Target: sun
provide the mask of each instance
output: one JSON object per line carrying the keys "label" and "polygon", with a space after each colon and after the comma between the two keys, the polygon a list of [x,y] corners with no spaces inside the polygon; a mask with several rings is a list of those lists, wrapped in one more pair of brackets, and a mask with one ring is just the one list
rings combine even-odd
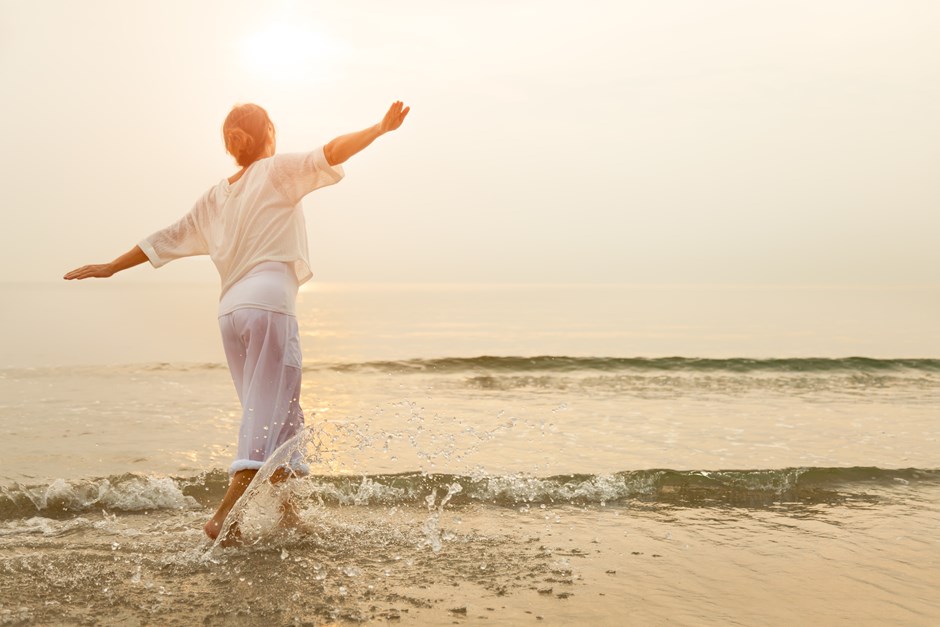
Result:
{"label": "sun", "polygon": [[323,35],[285,21],[270,24],[266,28],[247,37],[241,43],[241,52],[244,63],[252,71],[269,78],[286,79],[308,76],[312,73],[322,76],[327,61],[335,55],[335,48]]}

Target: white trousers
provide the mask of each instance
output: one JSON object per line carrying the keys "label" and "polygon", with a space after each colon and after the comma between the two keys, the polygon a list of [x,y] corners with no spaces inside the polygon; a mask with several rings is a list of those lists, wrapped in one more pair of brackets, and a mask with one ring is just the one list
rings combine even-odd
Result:
{"label": "white trousers", "polygon": [[[262,468],[264,463],[279,446],[302,431],[304,427],[304,417],[299,401],[302,373],[302,361],[297,320],[295,316],[254,308],[240,308],[218,318],[226,357],[242,408],[242,417],[236,458],[229,468],[229,476],[241,470]],[[302,475],[306,467],[298,451],[291,456],[289,466]]]}

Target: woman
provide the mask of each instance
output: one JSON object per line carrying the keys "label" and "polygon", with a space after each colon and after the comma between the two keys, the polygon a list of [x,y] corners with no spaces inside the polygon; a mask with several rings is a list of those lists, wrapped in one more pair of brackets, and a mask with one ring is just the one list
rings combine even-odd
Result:
{"label": "woman", "polygon": [[[341,164],[385,133],[399,128],[410,110],[397,100],[377,125],[339,137],[312,152],[275,155],[275,129],[264,109],[251,103],[234,107],[222,126],[225,147],[242,169],[208,190],[180,221],[149,236],[128,252],[109,263],[83,266],[64,275],[65,279],[103,278],[148,261],[156,268],[180,257],[208,254],[219,271],[222,284],[219,309],[219,322],[227,360],[243,410],[236,458],[229,468],[230,485],[219,507],[203,530],[212,539],[217,539],[227,515],[271,453],[304,428],[304,418],[299,403],[301,380],[301,355],[295,305],[298,286],[310,279],[309,257],[301,199],[311,191],[338,182],[344,175]],[[271,477],[276,482],[307,471],[297,454]],[[233,525],[223,543],[228,544],[238,541],[238,527]],[[291,506],[283,507],[285,518],[295,515]]]}

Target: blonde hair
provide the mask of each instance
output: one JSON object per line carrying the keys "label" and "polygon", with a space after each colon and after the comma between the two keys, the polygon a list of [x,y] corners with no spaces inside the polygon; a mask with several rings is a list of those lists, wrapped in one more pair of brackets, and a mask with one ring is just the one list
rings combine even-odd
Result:
{"label": "blonde hair", "polygon": [[265,147],[268,140],[268,132],[269,128],[273,129],[273,125],[266,111],[258,105],[249,103],[235,105],[226,118],[223,124],[222,131],[224,141],[227,152],[232,155],[240,166],[246,167],[258,159]]}

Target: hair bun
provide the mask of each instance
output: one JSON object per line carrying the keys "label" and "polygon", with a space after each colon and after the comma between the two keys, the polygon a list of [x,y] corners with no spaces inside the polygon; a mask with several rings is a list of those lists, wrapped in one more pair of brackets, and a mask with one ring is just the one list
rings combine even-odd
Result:
{"label": "hair bun", "polygon": [[[224,138],[227,151],[234,156],[239,165],[246,165],[251,163],[251,158],[255,151],[254,140],[245,130],[236,127],[226,130]],[[242,162],[247,161],[247,164]]]}
{"label": "hair bun", "polygon": [[262,107],[254,104],[241,104],[234,107],[227,116],[223,125],[222,132],[226,149],[235,159],[240,166],[246,167],[258,159],[268,142],[270,129],[274,128],[267,113]]}

